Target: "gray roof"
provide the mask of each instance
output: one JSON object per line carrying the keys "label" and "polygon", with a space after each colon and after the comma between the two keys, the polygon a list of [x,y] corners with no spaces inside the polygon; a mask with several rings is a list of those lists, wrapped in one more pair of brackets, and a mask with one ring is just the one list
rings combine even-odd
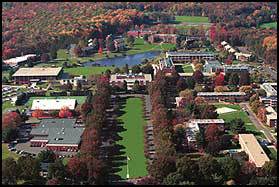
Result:
{"label": "gray roof", "polygon": [[202,51],[187,51],[183,52],[166,52],[167,55],[172,55],[177,56],[175,55],[180,56],[190,56],[194,55],[195,57],[195,55],[206,56],[210,56],[208,55],[213,56],[215,56],[215,53]]}
{"label": "gray roof", "polygon": [[48,144],[79,144],[84,128],[76,127],[75,128],[76,119],[66,119],[68,118],[55,119],[51,118],[53,119],[42,119],[42,120],[39,126],[32,129],[31,134],[35,136],[33,140],[42,140],[46,138],[41,136],[47,136],[48,142]]}

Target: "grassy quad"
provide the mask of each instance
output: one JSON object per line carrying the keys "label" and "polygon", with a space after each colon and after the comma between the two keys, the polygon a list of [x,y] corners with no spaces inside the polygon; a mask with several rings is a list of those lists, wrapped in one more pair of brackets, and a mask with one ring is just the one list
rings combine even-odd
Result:
{"label": "grassy quad", "polygon": [[209,21],[208,17],[198,16],[175,16],[175,20],[180,23],[183,22],[198,23],[209,23]]}
{"label": "grassy quad", "polygon": [[106,70],[108,69],[112,71],[115,68],[111,66],[106,66],[104,67],[82,67],[68,68],[64,69],[64,72],[74,75],[83,75],[87,77],[87,78],[91,75],[93,75],[105,73]]}
{"label": "grassy quad", "polygon": [[[140,98],[128,98],[124,108],[124,114],[120,118],[124,123],[123,125],[126,130],[119,134],[123,139],[118,141],[117,143],[124,146],[126,148],[123,150],[125,153],[125,157],[128,155],[130,159],[128,162],[130,179],[141,176],[146,176],[147,174],[146,163],[146,159],[144,155],[144,145],[143,126],[146,122],[143,118],[143,113],[142,102]],[[121,170],[117,174],[121,176],[121,177],[126,180],[127,166],[126,164],[121,166]]]}
{"label": "grassy quad", "polygon": [[3,144],[2,142],[2,160],[7,158],[10,157],[14,158],[16,161],[19,157],[20,156],[15,153],[8,150],[8,145],[7,144]]}
{"label": "grassy quad", "polygon": [[193,73],[194,72],[191,64],[186,64],[182,66],[184,73]]}
{"label": "grassy quad", "polygon": [[[257,130],[257,129],[250,120],[247,114],[243,111],[239,105],[227,104],[216,104],[214,105],[218,108],[226,107],[231,108],[236,110],[238,111],[228,112],[230,113],[219,114],[218,117],[220,119],[225,119],[223,120],[227,123],[235,119],[239,118],[243,120],[245,124],[246,131],[250,131],[251,133],[255,134],[256,137],[261,138],[265,138],[264,134],[261,132]],[[231,134],[232,134],[232,132],[228,132]]]}
{"label": "grassy quad", "polygon": [[260,24],[260,28],[266,28],[277,29],[277,22],[272,22],[268,23],[265,23],[261,25]]}

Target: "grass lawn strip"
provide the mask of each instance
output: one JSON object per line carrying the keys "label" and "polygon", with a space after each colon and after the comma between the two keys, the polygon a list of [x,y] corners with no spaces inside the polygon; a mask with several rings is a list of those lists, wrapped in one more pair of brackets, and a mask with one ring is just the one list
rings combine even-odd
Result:
{"label": "grass lawn strip", "polygon": [[268,23],[265,23],[259,26],[262,28],[270,28],[277,29],[277,22],[272,22]]}
{"label": "grass lawn strip", "polygon": [[[143,127],[146,123],[143,118],[143,114],[142,101],[140,98],[129,98],[126,102],[124,110],[125,114],[124,114],[119,118],[124,122],[123,127],[128,131],[124,131],[119,134],[123,139],[118,141],[117,143],[122,145],[126,148],[122,151],[126,151],[124,157],[129,156],[130,160],[128,161],[129,171],[130,178],[133,178],[147,175],[146,163],[146,159],[144,155],[144,142]],[[127,166],[126,164],[121,167],[121,171],[117,173],[124,179],[126,179]]]}
{"label": "grass lawn strip", "polygon": [[199,23],[209,23],[208,17],[196,16],[175,16],[175,20],[178,22],[184,22]]}
{"label": "grass lawn strip", "polygon": [[265,135],[256,128],[250,120],[247,114],[243,111],[239,105],[234,105],[220,104],[216,104],[214,105],[218,108],[226,107],[231,108],[236,110],[238,111],[232,112],[221,114],[219,114],[218,117],[220,119],[225,119],[223,120],[227,123],[235,119],[239,118],[243,120],[245,124],[244,125],[247,131],[251,131],[251,133],[255,134],[256,137],[260,139],[265,138]]}
{"label": "grass lawn strip", "polygon": [[65,67],[64,72],[74,75],[79,76],[79,75],[83,75],[87,77],[87,78],[91,75],[93,75],[105,73],[106,70],[109,69],[112,71],[114,68],[111,66],[108,66],[104,67],[80,67],[70,68],[66,68]]}
{"label": "grass lawn strip", "polygon": [[182,66],[184,73],[193,73],[193,69],[191,65],[187,64]]}
{"label": "grass lawn strip", "polygon": [[15,153],[8,150],[8,145],[7,144],[3,144],[2,142],[2,160],[7,158],[10,157],[14,158],[16,161],[19,157],[20,156]]}

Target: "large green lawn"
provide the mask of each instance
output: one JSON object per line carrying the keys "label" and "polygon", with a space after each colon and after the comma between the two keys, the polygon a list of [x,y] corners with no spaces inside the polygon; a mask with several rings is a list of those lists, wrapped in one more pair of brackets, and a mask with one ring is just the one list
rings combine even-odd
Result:
{"label": "large green lawn", "polygon": [[272,22],[268,23],[265,23],[259,26],[262,28],[268,28],[277,29],[277,22]]}
{"label": "large green lawn", "polygon": [[231,108],[237,110],[237,111],[221,114],[218,115],[219,120],[220,119],[225,119],[223,120],[227,123],[233,120],[238,118],[243,120],[245,124],[246,131],[250,131],[252,133],[256,135],[256,137],[263,138],[265,138],[265,135],[261,132],[257,130],[255,126],[250,120],[248,116],[245,111],[243,111],[239,105],[227,104],[216,104],[214,105],[218,108],[226,107]]}
{"label": "large green lawn", "polygon": [[19,157],[20,156],[15,153],[8,150],[8,148],[7,144],[3,144],[2,142],[2,160],[7,158],[10,157],[14,158],[16,161]]}
{"label": "large green lawn", "polygon": [[66,72],[73,75],[83,75],[87,77],[88,79],[88,76],[92,75],[106,73],[104,72],[108,69],[112,70],[115,68],[111,66],[107,66],[105,67],[82,67],[68,68],[64,69],[64,72]]}
{"label": "large green lawn", "polygon": [[175,16],[175,20],[180,23],[183,22],[198,23],[209,23],[208,17],[196,16]]}
{"label": "large green lawn", "polygon": [[193,73],[193,69],[191,65],[192,64],[186,64],[182,66],[184,73]]}
{"label": "large green lawn", "polygon": [[[144,132],[143,127],[146,123],[143,117],[142,99],[138,98],[128,98],[124,108],[125,115],[124,113],[119,119],[124,122],[123,126],[126,130],[119,134],[123,139],[118,141],[117,143],[124,146],[125,156],[129,156],[130,160],[128,161],[129,171],[130,178],[133,178],[147,175],[146,163],[146,159],[144,155]],[[126,179],[127,165],[121,166],[121,171],[117,173],[124,179]]]}

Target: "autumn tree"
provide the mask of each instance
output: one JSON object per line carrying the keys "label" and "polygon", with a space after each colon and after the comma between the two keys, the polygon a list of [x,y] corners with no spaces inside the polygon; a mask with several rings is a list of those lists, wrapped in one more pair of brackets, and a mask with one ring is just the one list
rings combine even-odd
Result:
{"label": "autumn tree", "polygon": [[214,92],[228,92],[229,90],[227,86],[217,86],[214,88]]}
{"label": "autumn tree", "polygon": [[75,156],[68,161],[67,165],[67,169],[69,173],[70,173],[74,180],[73,182],[75,183],[85,181],[87,180],[88,171],[87,169],[87,165],[84,159],[80,158],[79,158],[76,156]]}
{"label": "autumn tree", "polygon": [[108,35],[106,38],[106,48],[108,52],[113,52],[115,49],[114,43],[111,35]]}
{"label": "autumn tree", "polygon": [[259,107],[258,109],[257,116],[260,120],[260,121],[265,123],[266,121],[266,116],[267,112],[265,107]]}
{"label": "autumn tree", "polygon": [[194,100],[193,91],[189,89],[186,89],[182,91],[179,93],[179,96],[185,98],[186,102],[190,102]]}
{"label": "autumn tree", "polygon": [[40,109],[37,109],[32,112],[32,117],[39,118],[44,116],[44,112]]}
{"label": "autumn tree", "polygon": [[186,89],[187,88],[187,84],[185,78],[181,77],[180,77],[178,81],[177,80],[176,88],[178,92],[182,92],[181,91]]}
{"label": "autumn tree", "polygon": [[216,76],[215,79],[215,87],[218,86],[224,86],[224,82],[225,78],[224,80],[224,74],[222,73],[218,73],[220,74]]}
{"label": "autumn tree", "polygon": [[244,73],[240,73],[239,80],[239,85],[243,86],[244,85],[249,85],[250,83],[250,76],[249,72],[242,72]]}
{"label": "autumn tree", "polygon": [[59,117],[62,118],[71,118],[73,115],[69,108],[68,107],[64,107],[60,109],[59,113]]}
{"label": "autumn tree", "polygon": [[202,97],[197,96],[194,101],[196,105],[198,105],[206,103],[206,100]]}
{"label": "autumn tree", "polygon": [[6,127],[16,128],[16,127],[20,125],[22,120],[20,115],[16,112],[7,112],[9,113],[5,113],[2,118],[2,129]]}
{"label": "autumn tree", "polygon": [[41,56],[41,62],[44,63],[48,62],[49,60],[49,55],[47,53],[43,53]]}
{"label": "autumn tree", "polygon": [[193,74],[192,76],[196,83],[202,83],[203,81],[204,76],[202,72],[200,70],[196,70]]}
{"label": "autumn tree", "polygon": [[53,179],[49,179],[46,183],[46,185],[61,185],[60,181],[56,178],[51,178]]}
{"label": "autumn tree", "polygon": [[250,95],[252,91],[252,87],[250,86],[241,86],[239,89],[240,92],[244,92],[248,95]]}
{"label": "autumn tree", "polygon": [[218,141],[220,140],[221,131],[219,129],[218,125],[214,124],[209,124],[211,125],[208,125],[205,131],[205,139],[207,142]]}
{"label": "autumn tree", "polygon": [[237,73],[231,73],[231,75],[230,75],[228,84],[231,85],[238,85],[239,83],[239,77]]}
{"label": "autumn tree", "polygon": [[80,57],[82,54],[82,50],[80,46],[78,44],[74,49],[74,53],[76,57]]}
{"label": "autumn tree", "polygon": [[174,159],[168,156],[159,155],[159,157],[153,161],[151,165],[148,166],[148,170],[151,176],[153,177],[160,182],[162,182],[164,178],[168,176],[169,173],[175,172],[176,168]]}
{"label": "autumn tree", "polygon": [[17,184],[17,180],[19,173],[18,174],[18,169],[16,161],[11,157],[5,158],[7,159],[2,160],[2,184],[7,185],[15,185]]}

